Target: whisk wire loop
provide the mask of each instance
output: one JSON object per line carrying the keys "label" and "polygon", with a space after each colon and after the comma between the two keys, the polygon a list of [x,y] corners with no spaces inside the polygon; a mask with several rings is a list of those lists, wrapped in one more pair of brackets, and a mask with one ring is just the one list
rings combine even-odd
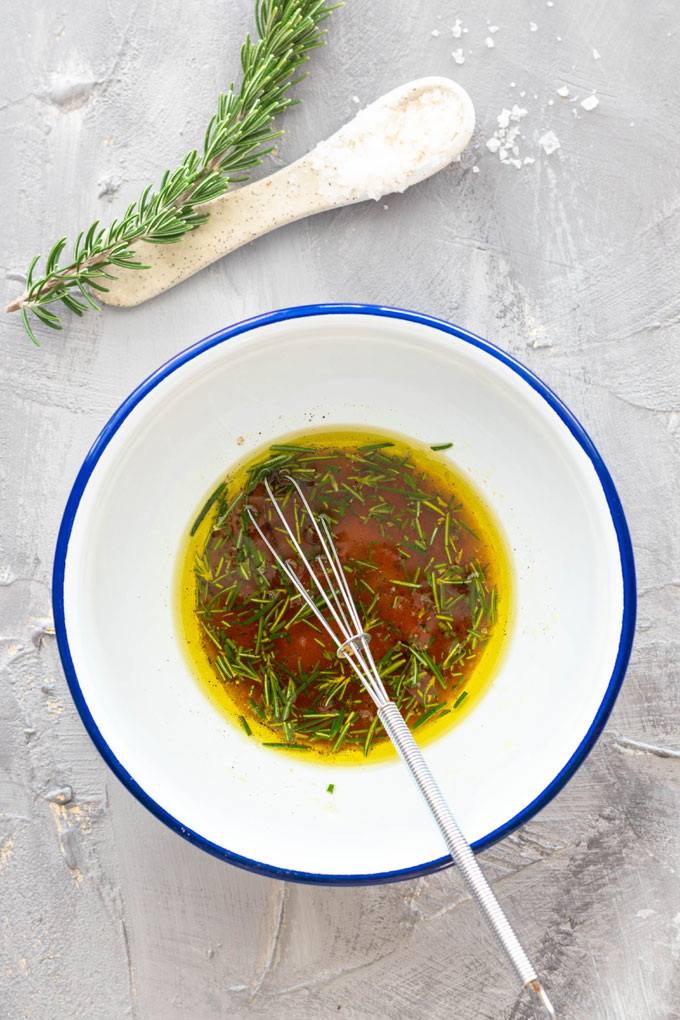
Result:
{"label": "whisk wire loop", "polygon": [[273,492],[268,478],[264,479],[265,490],[280,521],[288,541],[309,575],[319,596],[338,629],[333,628],[295,571],[267,537],[252,506],[245,507],[250,520],[280,569],[315,615],[335,644],[338,656],[345,658],[376,705],[381,722],[416,784],[441,832],[449,851],[487,922],[496,935],[510,962],[525,988],[532,987],[551,1018],[555,1018],[555,1012],[529,960],[477,862],[475,856],[449,808],[420,750],[397,707],[388,697],[369,646],[370,634],[364,630],[326,518],[322,515],[317,519],[298,481],[287,474],[284,479],[293,486],[318,539],[322,552],[315,558],[323,581],[304,552]]}

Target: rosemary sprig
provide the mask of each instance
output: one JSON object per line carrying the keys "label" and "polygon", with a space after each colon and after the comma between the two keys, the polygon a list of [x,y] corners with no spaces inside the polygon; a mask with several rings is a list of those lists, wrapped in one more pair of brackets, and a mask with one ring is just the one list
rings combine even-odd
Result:
{"label": "rosemary sprig", "polygon": [[166,171],[157,190],[148,185],[137,202],[131,204],[120,219],[103,228],[98,220],[78,235],[68,264],[59,265],[68,241],[62,236],[48,254],[41,276],[35,277],[40,255],[34,257],[29,266],[25,293],[8,304],[6,312],[20,311],[27,334],[38,345],[29,317],[29,312],[43,324],[57,330],[63,329],[60,317],[49,307],[59,303],[80,317],[88,309],[100,310],[92,292],[107,292],[104,281],[116,278],[114,269],[147,269],[136,257],[135,245],[140,242],[159,244],[174,243],[206,222],[210,214],[201,207],[226,192],[232,184],[247,180],[250,172],[272,150],[271,141],[282,132],[273,129],[273,119],[298,101],[287,95],[289,88],[306,76],[296,72],[308,60],[310,51],[324,43],[325,30],[319,27],[335,7],[326,7],[326,0],[255,0],[256,42],[247,37],[241,51],[242,80],[238,93],[232,83],[228,91],[219,96],[217,109],[207,126],[202,152],[193,149],[175,171]]}

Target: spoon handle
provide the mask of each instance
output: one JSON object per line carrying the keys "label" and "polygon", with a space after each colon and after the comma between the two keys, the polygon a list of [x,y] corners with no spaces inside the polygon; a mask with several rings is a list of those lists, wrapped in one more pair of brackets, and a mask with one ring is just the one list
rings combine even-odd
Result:
{"label": "spoon handle", "polygon": [[197,230],[188,232],[176,243],[163,245],[141,242],[135,245],[136,258],[151,268],[144,270],[116,269],[117,278],[109,283],[107,293],[98,293],[98,299],[106,304],[123,307],[133,306],[155,297],[236,249],[281,226],[312,214],[351,203],[328,198],[318,186],[318,173],[312,168],[307,156],[257,182],[228,192],[201,207],[201,211],[209,212],[209,219]]}
{"label": "spoon handle", "polygon": [[442,794],[421,752],[396,705],[392,701],[378,709],[378,714],[389,737],[409,771],[440,829],[452,858],[459,869],[482,914],[496,936],[524,987],[532,987],[537,993],[548,1013],[554,1020],[555,1013],[540,983],[536,972],[523,949],[513,929],[476,860],[475,856],[446,803]]}

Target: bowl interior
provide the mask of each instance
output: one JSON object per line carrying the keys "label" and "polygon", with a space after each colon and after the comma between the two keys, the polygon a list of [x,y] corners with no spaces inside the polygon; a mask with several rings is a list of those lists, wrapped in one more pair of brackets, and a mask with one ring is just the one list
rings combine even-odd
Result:
{"label": "bowl interior", "polygon": [[399,761],[350,767],[307,762],[261,747],[221,715],[189,674],[174,613],[178,558],[197,507],[230,465],[266,441],[305,427],[359,425],[376,432],[386,429],[427,442],[453,442],[446,455],[470,478],[500,523],[509,546],[515,585],[515,608],[507,648],[487,693],[461,722],[427,747],[427,758],[469,842],[483,841],[528,808],[568,765],[593,723],[612,679],[621,642],[624,601],[621,555],[610,508],[592,460],[543,395],[508,365],[485,349],[424,323],[376,315],[334,313],[266,322],[183,360],[118,417],[99,444],[73,518],[64,564],[63,602],[70,680],[82,711],[88,712],[124,777],[199,840],[267,868],[348,879],[421,868],[444,857],[440,836]]}

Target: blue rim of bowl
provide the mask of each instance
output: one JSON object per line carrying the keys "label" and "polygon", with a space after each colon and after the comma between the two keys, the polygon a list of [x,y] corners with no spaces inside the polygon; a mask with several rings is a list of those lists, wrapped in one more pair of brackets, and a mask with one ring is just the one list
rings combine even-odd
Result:
{"label": "blue rim of bowl", "polygon": [[292,319],[323,315],[354,314],[394,318],[431,327],[482,350],[512,370],[544,399],[566,426],[592,462],[608,504],[619,547],[623,586],[623,610],[619,645],[613,670],[603,699],[587,732],[567,763],[538,796],[507,822],[471,845],[476,852],[486,849],[529,820],[560,791],[583,762],[602,732],[620,690],[632,648],[636,613],[636,584],[632,545],[622,506],[610,474],[588,434],[566,405],[536,375],[515,359],[484,339],[435,317],[392,307],[361,304],[329,303],[286,308],[247,319],[215,333],[176,355],[143,381],[123,402],[104,427],[86,456],[74,483],[63,516],[58,536],[53,573],[53,606],[57,641],[64,670],[73,699],[85,727],[99,752],[119,780],[153,814],[170,828],[196,846],[215,856],[247,870],[278,879],[321,885],[368,885],[406,880],[432,873],[452,865],[452,859],[447,856],[407,869],[360,875],[328,875],[285,869],[244,857],[214,843],[183,825],[148,795],[116,757],[99,730],[82,693],[70,651],[64,605],[64,582],[69,540],[82,495],[103,452],[123,422],[144,397],[175,370],[215,346],[261,326]]}

